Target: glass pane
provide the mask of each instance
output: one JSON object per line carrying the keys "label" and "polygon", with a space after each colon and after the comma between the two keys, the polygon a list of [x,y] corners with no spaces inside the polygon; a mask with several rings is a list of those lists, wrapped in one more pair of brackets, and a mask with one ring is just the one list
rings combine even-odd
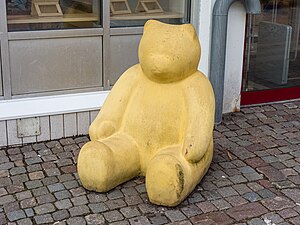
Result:
{"label": "glass pane", "polygon": [[300,24],[300,0],[262,0],[262,14],[248,17],[246,48],[245,54],[243,88],[244,91],[253,91],[271,89],[292,87],[300,85],[300,44],[299,40]]}
{"label": "glass pane", "polygon": [[8,31],[31,30],[59,29],[78,28],[83,28],[100,27],[100,0],[6,0],[7,7],[8,27]]}
{"label": "glass pane", "polygon": [[110,0],[111,27],[122,27],[139,26],[143,26],[145,22],[149,19],[156,19],[166,23],[179,24],[188,23],[189,19],[190,1],[188,0]]}

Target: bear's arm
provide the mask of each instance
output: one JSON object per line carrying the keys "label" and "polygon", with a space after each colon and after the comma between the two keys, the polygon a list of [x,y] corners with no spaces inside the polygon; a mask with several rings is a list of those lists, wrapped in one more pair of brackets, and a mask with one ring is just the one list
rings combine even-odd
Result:
{"label": "bear's arm", "polygon": [[199,162],[206,152],[211,141],[213,134],[214,123],[215,103],[214,95],[212,87],[208,79],[201,72],[197,72],[194,74],[184,82],[184,87],[185,98],[187,113],[187,126],[184,138],[183,151],[185,158],[189,161],[194,163]]}
{"label": "bear's arm", "polygon": [[136,85],[139,76],[140,70],[140,66],[138,65],[133,66],[123,73],[112,89],[104,103],[99,113],[95,119],[92,123],[89,129],[89,133],[91,140],[97,140],[108,137],[117,131],[120,125],[122,120],[122,116],[123,116],[130,98],[132,91]]}

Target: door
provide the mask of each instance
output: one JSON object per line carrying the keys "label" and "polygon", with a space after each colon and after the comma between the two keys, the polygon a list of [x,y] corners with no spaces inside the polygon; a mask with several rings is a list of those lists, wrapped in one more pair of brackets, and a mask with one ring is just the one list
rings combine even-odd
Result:
{"label": "door", "polygon": [[255,104],[293,99],[300,98],[300,39],[299,35],[300,29],[300,0],[262,0],[262,13],[259,15],[249,15],[247,19],[246,46],[244,61],[244,67],[241,102],[242,105]]}

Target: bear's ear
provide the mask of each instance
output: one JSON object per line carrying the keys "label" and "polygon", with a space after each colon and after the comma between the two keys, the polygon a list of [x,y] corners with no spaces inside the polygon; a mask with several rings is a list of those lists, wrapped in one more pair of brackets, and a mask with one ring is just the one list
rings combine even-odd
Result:
{"label": "bear's ear", "polygon": [[155,26],[155,25],[159,24],[159,22],[155,20],[149,20],[145,23],[144,27],[144,31],[146,31],[151,27]]}

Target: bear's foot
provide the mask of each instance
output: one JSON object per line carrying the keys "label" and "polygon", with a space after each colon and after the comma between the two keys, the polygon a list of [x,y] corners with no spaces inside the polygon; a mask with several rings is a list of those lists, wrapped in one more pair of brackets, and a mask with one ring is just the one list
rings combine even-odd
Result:
{"label": "bear's foot", "polygon": [[184,193],[184,189],[186,180],[184,170],[182,164],[174,156],[166,155],[158,155],[151,161],[146,174],[146,186],[149,199],[152,203],[159,205],[170,206],[176,206],[186,197],[186,193]]}
{"label": "bear's foot", "polygon": [[109,191],[118,185],[131,179],[139,174],[140,170],[140,162],[138,149],[134,140],[127,135],[120,133],[109,137],[101,141],[91,141],[84,145],[80,151],[78,158],[78,175],[83,185],[86,189],[101,192]]}
{"label": "bear's foot", "polygon": [[113,154],[111,150],[106,146],[102,143],[97,141],[90,141],[82,147],[78,157],[78,174],[83,185],[86,189],[94,191],[103,192],[110,190],[112,185],[108,182],[111,180],[112,173],[114,169]]}

